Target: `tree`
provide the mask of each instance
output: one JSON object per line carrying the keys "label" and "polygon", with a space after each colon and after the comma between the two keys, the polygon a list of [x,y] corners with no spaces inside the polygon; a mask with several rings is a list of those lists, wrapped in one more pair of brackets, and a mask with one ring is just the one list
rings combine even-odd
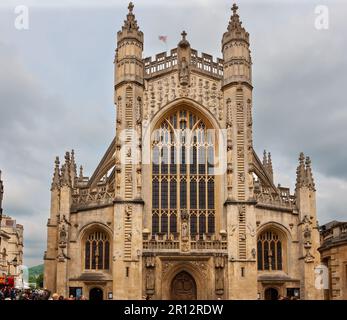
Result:
{"label": "tree", "polygon": [[36,277],[36,282],[35,280],[37,287],[38,288],[43,288],[43,273],[41,273]]}

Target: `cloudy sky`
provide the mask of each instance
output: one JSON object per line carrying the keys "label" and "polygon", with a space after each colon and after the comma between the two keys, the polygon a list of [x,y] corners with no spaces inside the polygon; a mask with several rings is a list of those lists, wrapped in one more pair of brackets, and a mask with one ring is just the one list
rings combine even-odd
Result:
{"label": "cloudy sky", "polygon": [[[0,6],[0,166],[5,186],[4,211],[25,226],[25,264],[31,266],[41,263],[46,244],[46,223],[49,215],[50,185],[55,155],[63,156],[65,151],[74,148],[78,163],[84,165],[86,175],[91,175],[113,137],[115,112],[113,104],[113,62],[116,32],[120,29],[127,11],[127,1],[119,0],[40,0],[2,0]],[[347,220],[347,142],[347,107],[346,102],[347,64],[346,54],[347,6],[343,1],[278,1],[241,0],[239,12],[244,25],[250,33],[253,62],[254,102],[254,141],[257,152],[261,155],[264,148],[272,152],[276,182],[294,188],[298,153],[302,151],[311,156],[317,189],[318,217],[321,225],[333,219]],[[145,56],[149,56],[175,47],[184,28],[193,48],[220,57],[221,37],[227,26],[232,2],[224,0],[136,0],[134,10],[139,24],[145,35]],[[327,5],[329,10],[329,30],[316,30],[315,25],[315,9],[317,5]],[[15,29],[15,6],[25,4],[29,9],[29,30]],[[159,35],[168,35],[167,46],[157,40]]]}

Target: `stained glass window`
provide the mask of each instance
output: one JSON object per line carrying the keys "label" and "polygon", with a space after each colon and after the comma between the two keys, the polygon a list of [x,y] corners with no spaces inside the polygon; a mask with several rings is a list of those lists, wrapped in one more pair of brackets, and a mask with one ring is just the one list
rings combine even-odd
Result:
{"label": "stained glass window", "polygon": [[105,270],[109,269],[109,264],[110,246],[109,239],[108,235],[104,232],[100,231],[96,231],[88,235],[88,236],[85,242],[85,269],[87,270],[91,269],[98,270]]}
{"label": "stained glass window", "polygon": [[154,131],[152,137],[152,237],[158,233],[173,233],[180,232],[178,225],[182,208],[190,218],[190,234],[201,234],[207,233],[213,234],[215,230],[215,178],[213,174],[215,144],[205,123],[198,115],[187,110],[179,110],[173,112],[166,117]]}
{"label": "stained glass window", "polygon": [[257,248],[258,270],[282,270],[282,243],[278,234],[272,231],[265,231],[258,237],[257,244]]}

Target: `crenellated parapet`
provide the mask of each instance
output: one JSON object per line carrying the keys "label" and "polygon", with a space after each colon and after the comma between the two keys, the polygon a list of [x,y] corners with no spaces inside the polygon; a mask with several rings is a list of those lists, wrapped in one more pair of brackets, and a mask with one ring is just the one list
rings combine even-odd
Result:
{"label": "crenellated parapet", "polygon": [[[152,61],[152,57],[148,57],[143,60],[145,67],[145,79],[148,80],[164,75],[173,71],[178,71],[177,48],[170,50],[170,53],[164,52],[157,54]],[[198,51],[194,49],[191,49],[191,54],[190,67],[192,72],[198,73],[216,80],[221,80],[223,76],[223,60],[218,57],[215,61],[212,55],[207,54],[202,52],[199,57]]]}

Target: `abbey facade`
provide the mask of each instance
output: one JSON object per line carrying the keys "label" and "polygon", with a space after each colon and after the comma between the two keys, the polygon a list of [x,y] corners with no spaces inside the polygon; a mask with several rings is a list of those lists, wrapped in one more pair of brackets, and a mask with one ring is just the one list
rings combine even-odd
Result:
{"label": "abbey facade", "polygon": [[184,31],[178,46],[169,53],[158,53],[154,59],[143,57],[144,36],[137,23],[131,2],[124,24],[117,35],[117,46],[114,63],[115,71],[114,93],[117,116],[115,120],[115,137],[92,176],[86,178],[81,167],[77,168],[74,152],[67,152],[63,165],[56,159],[51,192],[51,210],[47,225],[48,234],[45,264],[44,287],[63,295],[84,295],[92,299],[225,299],[275,299],[278,295],[299,297],[303,299],[321,299],[323,293],[315,287],[315,267],[320,263],[315,191],[310,159],[300,154],[295,192],[274,183],[271,155],[265,152],[262,161],[253,149],[252,120],[252,63],[249,46],[249,35],[241,24],[235,4],[227,29],[222,38],[222,59],[214,60],[211,55],[199,53],[192,48]]}

